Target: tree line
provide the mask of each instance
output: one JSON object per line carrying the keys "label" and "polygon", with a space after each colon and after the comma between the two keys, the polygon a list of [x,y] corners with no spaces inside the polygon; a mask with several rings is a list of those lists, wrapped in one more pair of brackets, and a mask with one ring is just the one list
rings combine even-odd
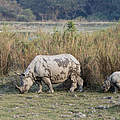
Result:
{"label": "tree line", "polygon": [[0,0],[0,20],[10,20],[25,21],[44,20],[56,20],[63,19],[67,20],[74,19],[84,20],[91,21],[95,20],[96,21],[110,21],[119,20],[120,16],[120,9],[119,4],[120,6],[120,0],[78,0]]}

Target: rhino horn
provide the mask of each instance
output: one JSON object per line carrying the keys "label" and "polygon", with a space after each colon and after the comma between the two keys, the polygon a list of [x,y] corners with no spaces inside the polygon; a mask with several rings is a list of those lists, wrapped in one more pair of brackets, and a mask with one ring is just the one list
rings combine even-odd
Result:
{"label": "rhino horn", "polygon": [[19,87],[17,84],[16,87],[20,92],[21,94],[22,92],[22,87]]}

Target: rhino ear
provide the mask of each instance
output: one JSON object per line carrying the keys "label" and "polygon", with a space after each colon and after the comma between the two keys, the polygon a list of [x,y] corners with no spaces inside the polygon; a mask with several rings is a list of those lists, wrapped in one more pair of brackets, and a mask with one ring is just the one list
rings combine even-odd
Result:
{"label": "rhino ear", "polygon": [[21,76],[25,76],[24,72],[23,74],[22,72]]}

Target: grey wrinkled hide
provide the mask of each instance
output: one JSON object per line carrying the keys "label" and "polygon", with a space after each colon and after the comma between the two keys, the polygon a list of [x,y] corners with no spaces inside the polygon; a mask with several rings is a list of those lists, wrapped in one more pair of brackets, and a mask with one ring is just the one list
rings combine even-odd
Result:
{"label": "grey wrinkled hide", "polygon": [[81,91],[82,91],[83,83],[83,81],[81,77],[80,76],[81,69],[80,68],[80,64],[76,59],[76,58],[69,54],[61,54],[59,55],[50,55],[52,56],[44,55],[39,55],[35,57],[27,68],[25,72],[22,74],[21,79],[22,86],[16,88],[19,88],[20,92],[23,93],[29,90],[30,87],[32,86],[33,82],[37,82],[39,85],[39,89],[38,93],[42,92],[42,81],[47,85],[52,93],[54,92],[52,85],[52,84],[57,83],[61,83],[68,79],[69,79],[73,82],[72,83],[70,90],[72,93],[76,88],[78,83],[80,90]]}
{"label": "grey wrinkled hide", "polygon": [[114,88],[114,93],[116,93],[120,88],[120,71],[117,71],[113,73],[107,78],[108,79],[104,81],[103,89],[106,93],[111,87]]}

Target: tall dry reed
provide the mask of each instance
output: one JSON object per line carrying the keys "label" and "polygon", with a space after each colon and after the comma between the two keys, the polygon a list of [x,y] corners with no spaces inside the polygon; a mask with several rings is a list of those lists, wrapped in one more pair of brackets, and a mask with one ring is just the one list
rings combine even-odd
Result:
{"label": "tall dry reed", "polygon": [[14,70],[20,69],[24,71],[28,65],[35,56],[39,54],[45,54],[52,55],[54,54],[69,53],[76,57],[80,62],[81,63],[82,75],[86,85],[89,87],[95,88],[99,86],[105,78],[113,72],[119,70],[120,70],[120,24],[119,26],[105,30],[99,31],[100,32],[86,33],[79,33],[79,34],[75,32],[74,33],[70,32],[63,32],[65,33],[55,32],[54,34],[50,34],[39,31],[35,33],[16,33],[12,32],[4,31],[0,33],[0,74],[7,74],[9,71]]}

